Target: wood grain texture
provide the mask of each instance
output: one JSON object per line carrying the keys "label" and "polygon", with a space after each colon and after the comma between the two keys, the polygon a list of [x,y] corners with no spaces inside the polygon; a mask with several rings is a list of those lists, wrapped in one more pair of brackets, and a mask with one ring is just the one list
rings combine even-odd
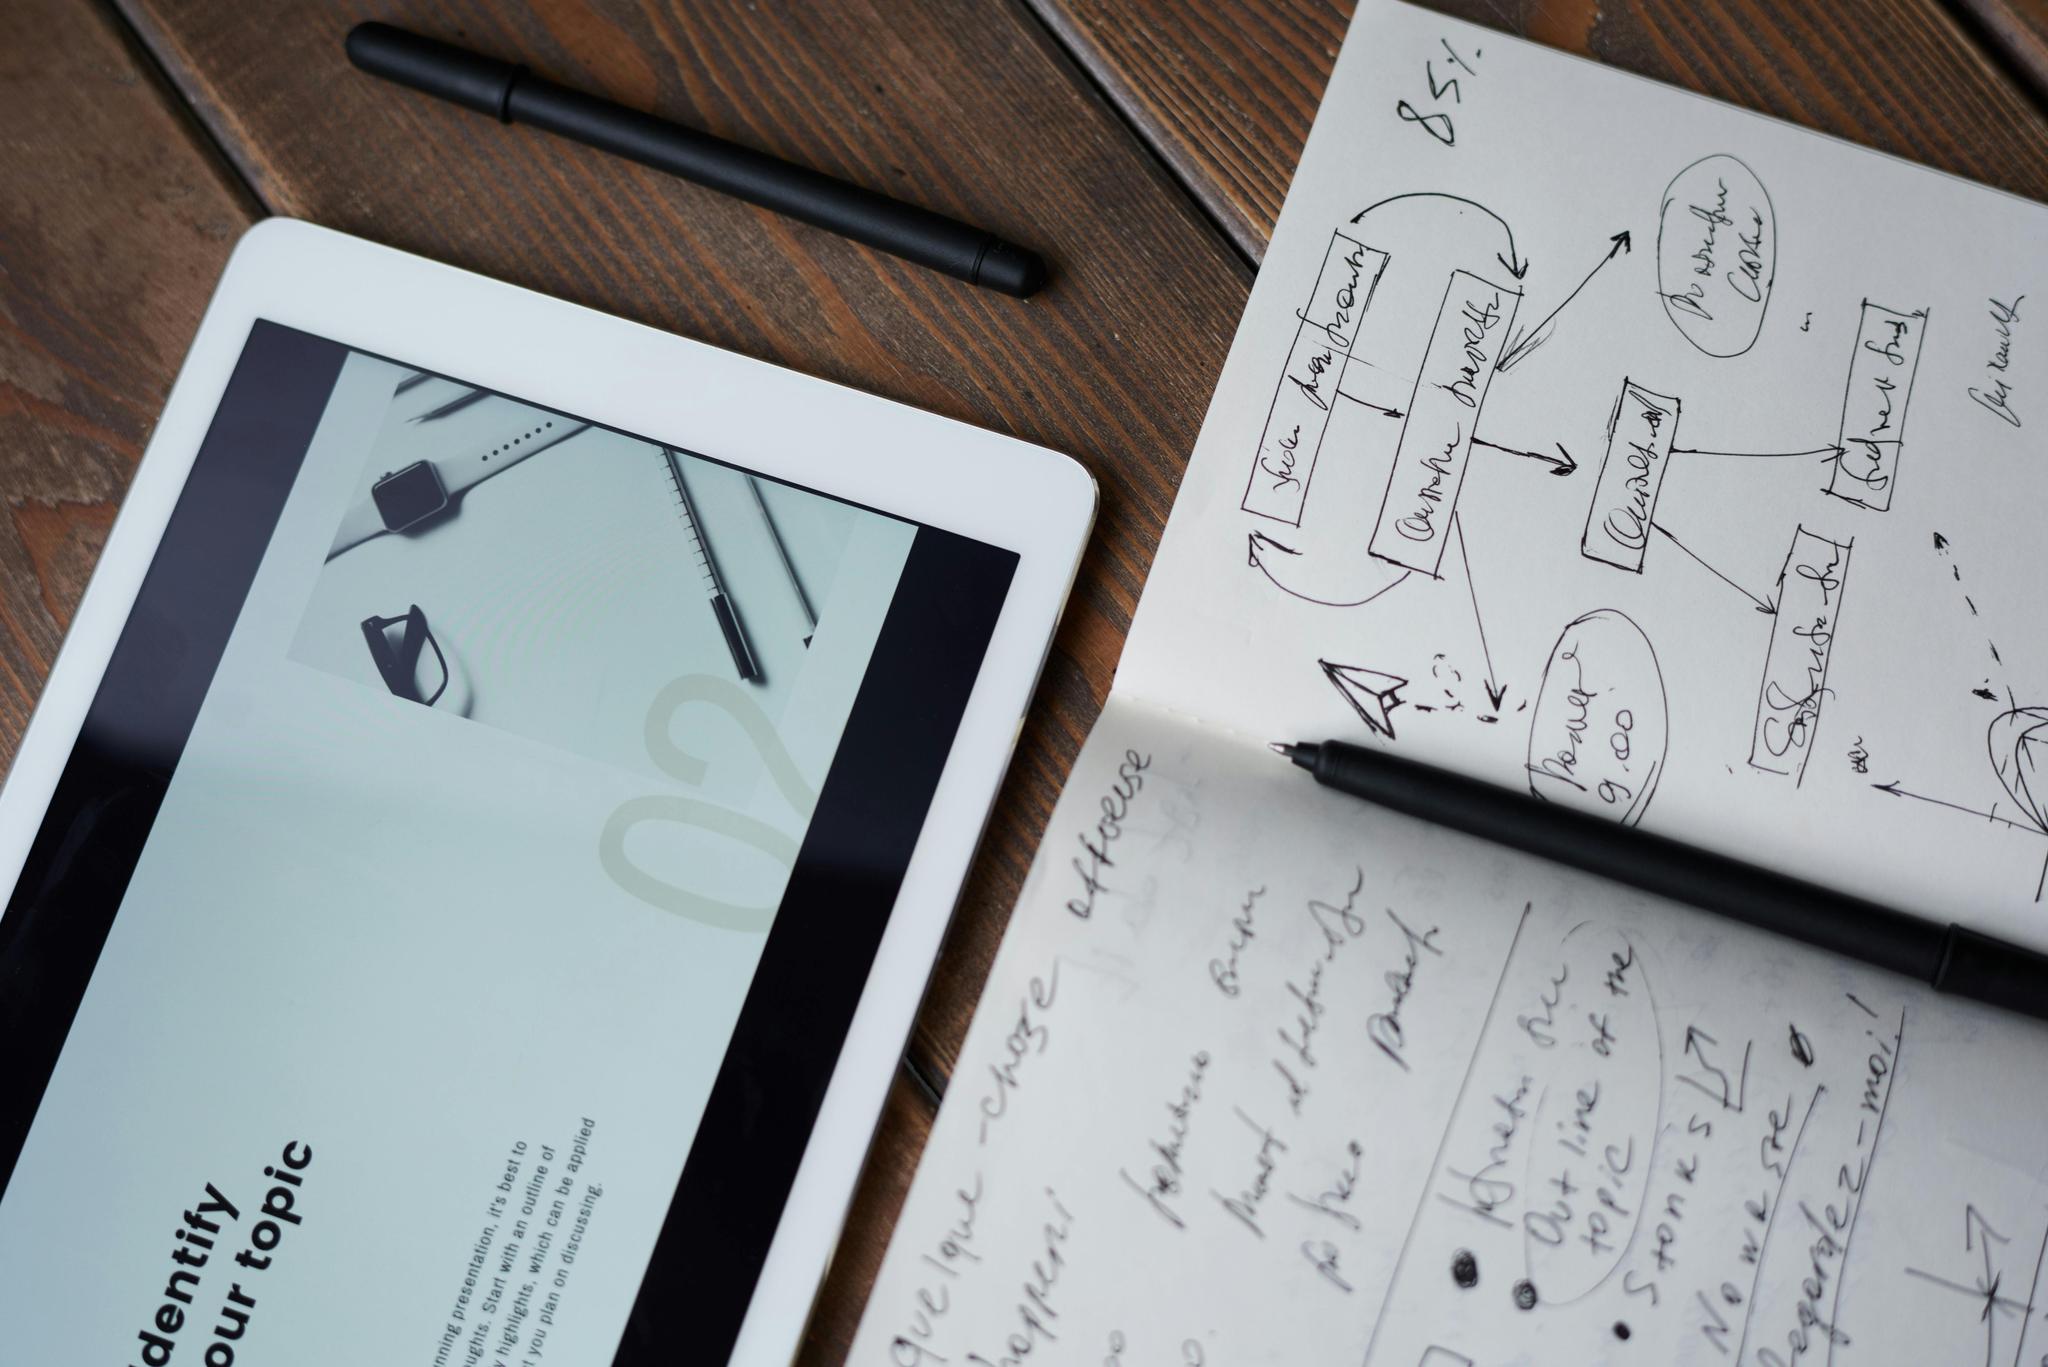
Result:
{"label": "wood grain texture", "polygon": [[848,4],[674,5],[547,0],[517,12],[460,0],[399,0],[378,17],[525,60],[544,73],[964,218],[1046,251],[1055,276],[1041,296],[1024,303],[972,288],[650,171],[378,83],[347,66],[341,40],[361,8],[335,0],[296,2],[291,18],[251,26],[240,0],[121,0],[124,11],[269,207],[1072,452],[1102,484],[1099,526],[963,905],[914,1047],[937,1075],[946,1072],[1051,803],[1107,688],[1132,608],[1249,282],[1243,265],[1026,12],[952,0],[855,0]]}
{"label": "wood grain texture", "polygon": [[886,1251],[888,1239],[908,1190],[932,1123],[932,1110],[922,1096],[900,1072],[888,1099],[859,1190],[850,1209],[846,1226],[793,1367],[834,1367],[846,1359],[858,1322]]}
{"label": "wood grain texture", "polygon": [[231,244],[255,212],[196,139],[193,127],[106,15],[75,0],[11,0],[0,7],[0,289],[0,771],[8,765],[114,516],[114,511]]}
{"label": "wood grain texture", "polygon": [[[377,85],[346,67],[338,42],[355,13],[330,0],[303,0],[297,20],[252,32],[231,0],[119,0],[269,206],[1076,452],[1104,484],[1100,526],[912,1046],[928,1076],[946,1078],[1052,800],[1108,686],[1128,618],[1246,288],[1245,273],[1108,109],[1082,89],[1047,32],[959,0],[752,9],[550,0],[510,16],[464,0],[413,0],[385,18],[530,60],[539,70],[962,216],[1049,250],[1057,276],[1043,297],[1020,306],[649,172]],[[1871,0],[1779,9],[1751,0],[1647,0],[1597,7],[1588,0],[1446,0],[1545,41],[2023,190],[2048,190],[2048,143],[2038,118],[1931,0]],[[1335,0],[1192,7],[1165,0],[1033,0],[1050,26],[1202,200],[1250,257],[1259,255],[1342,34],[1345,7]]]}
{"label": "wood grain texture", "polygon": [[[1934,0],[1843,0],[1788,7],[1757,0],[1430,0],[1432,6],[1620,67],[2038,198],[2048,198],[2048,124]],[[1260,259],[1351,13],[1350,0],[1283,0],[1192,7],[1174,0],[1029,0],[1053,32],[1247,257]],[[979,914],[957,931],[958,944],[935,981],[919,1028],[921,1054],[936,1077],[949,1076],[994,946]],[[1011,825],[985,847],[974,878],[1007,895],[1017,886],[1035,845],[1012,841],[1026,830]],[[1049,784],[1048,801],[1065,770],[1031,768],[1027,746],[1011,786]],[[1104,634],[1093,647],[1112,660],[1122,641]],[[1065,722],[1039,713],[1028,729]]]}
{"label": "wood grain texture", "polygon": [[[375,16],[524,58],[540,71],[992,227],[1053,257],[1054,285],[1028,304],[974,290],[672,180],[376,85],[346,67],[340,38],[362,10],[330,0],[268,6],[259,24],[237,0],[114,0],[262,205],[244,199],[103,14],[70,0],[8,0],[0,15],[0,465],[0,764],[6,761],[233,235],[262,209],[290,213],[1076,453],[1102,481],[1102,519],[912,1045],[924,1073],[946,1077],[1051,804],[1107,689],[1129,617],[1248,286],[1346,25],[1343,0],[1186,5],[1172,0],[1020,0],[1038,13],[953,0],[703,5],[677,0],[544,0],[512,14],[477,0],[395,0]],[[1846,0],[1788,7],[1750,0],[1436,0],[1439,8],[2038,197],[2048,192],[2048,142],[2040,116],[1935,0]],[[899,1075],[801,1361],[841,1361],[929,1126],[930,1107]],[[2018,67],[2042,32],[2038,0],[1958,0]]]}
{"label": "wood grain texture", "polygon": [[1041,18],[1172,168],[1187,189],[1249,258],[1260,260],[1353,10],[1350,0],[1274,0],[1260,4],[1187,5],[1176,0],[1030,0]]}
{"label": "wood grain texture", "polygon": [[[1744,0],[1422,0],[1427,6],[2032,197],[2048,197],[2048,123],[1937,0],[1847,0],[1794,4]],[[1127,111],[1136,126],[1249,258],[1260,260],[1353,6],[1351,0],[1272,0],[1263,4],[1188,6],[1176,0],[1029,0],[1078,61]],[[2048,26],[2041,0],[1965,0],[1988,18],[2003,10],[2007,31],[2039,39]]]}
{"label": "wood grain texture", "polygon": [[[828,7],[543,2],[516,13],[481,4],[400,0],[377,17],[525,60],[540,72],[962,217],[1047,252],[1055,275],[1040,297],[1023,303],[977,290],[649,171],[378,84],[347,67],[340,42],[361,9],[332,0],[306,0],[256,26],[239,0],[120,0],[123,11],[266,206],[1065,450],[1087,462],[1102,487],[1098,528],[911,1047],[930,1076],[949,1069],[1043,824],[1109,683],[1127,623],[1250,280],[1242,262],[1026,12],[953,0],[862,0]],[[878,1143],[806,1352],[820,1362],[842,1352],[923,1138],[900,1080],[888,1128]]]}
{"label": "wood grain texture", "polygon": [[2048,0],[1950,0],[1981,41],[2004,57],[2006,68],[2027,87],[2038,106],[2048,110]]}

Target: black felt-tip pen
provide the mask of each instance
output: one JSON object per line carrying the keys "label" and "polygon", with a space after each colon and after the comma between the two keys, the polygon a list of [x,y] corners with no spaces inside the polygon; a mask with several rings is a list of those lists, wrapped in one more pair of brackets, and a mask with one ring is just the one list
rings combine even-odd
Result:
{"label": "black felt-tip pen", "polygon": [[1273,748],[1327,786],[1384,807],[1585,870],[1928,983],[1938,990],[2048,1020],[2048,957],[1960,926],[1933,922],[1494,785],[1346,742],[1274,744]]}
{"label": "black felt-tip pen", "polygon": [[688,538],[706,600],[731,655],[740,680],[761,683],[764,677],[734,610],[689,492],[680,457],[672,448],[662,447],[662,454],[676,500],[676,512]]}
{"label": "black felt-tip pen", "polygon": [[1046,272],[1042,258],[985,230],[786,161],[535,76],[526,67],[376,22],[358,24],[346,37],[347,56],[363,71],[510,123],[527,124],[692,181],[960,279],[1018,297],[1030,296],[1043,284]]}

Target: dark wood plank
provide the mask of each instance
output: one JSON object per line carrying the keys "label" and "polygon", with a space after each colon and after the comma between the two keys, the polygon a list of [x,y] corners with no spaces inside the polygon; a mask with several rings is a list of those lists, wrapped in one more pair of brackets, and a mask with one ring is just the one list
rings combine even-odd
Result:
{"label": "dark wood plank", "polygon": [[[1936,0],[1836,0],[1790,5],[1750,0],[1424,0],[1432,7],[2035,198],[2048,198],[2048,123]],[[1029,0],[1075,57],[1111,94],[1246,255],[1258,260],[1263,251],[1352,8],[1351,0],[1288,0],[1192,7],[1170,0]],[[2048,25],[2041,0],[1966,0],[1993,23],[2002,10],[2007,31],[2038,44]]]}
{"label": "dark wood plank", "polygon": [[[694,190],[371,87],[341,63],[338,40],[356,12],[317,2],[258,27],[226,0],[119,0],[264,204],[1068,449],[1090,460],[1104,486],[1104,520],[918,1032],[917,1052],[935,1076],[946,1073],[1047,811],[1106,689],[1129,614],[1246,287],[1245,273],[1030,26],[940,1],[757,13],[547,1],[531,14],[499,17],[472,3],[412,3],[380,16],[525,55],[543,70],[963,215],[1050,250],[1061,272],[1052,290],[1030,306],[991,298]],[[0,98],[12,132],[0,149],[0,482],[0,761],[12,744],[231,236],[251,215],[96,14],[56,0],[0,6],[0,52],[39,54],[0,62]],[[2040,124],[1939,10],[1907,0],[1781,14],[1763,4],[1458,3],[1450,6],[1556,44],[2036,195],[2045,185]],[[1259,256],[1343,29],[1342,6],[1282,0],[1250,21],[1236,8],[1032,0],[1246,254]],[[925,1135],[930,1110],[900,1077],[802,1361],[840,1361]]]}
{"label": "dark wood plank", "polygon": [[1188,5],[1172,0],[1029,0],[1042,19],[1180,177],[1182,182],[1247,256],[1260,260],[1349,21],[1351,0],[1271,0],[1267,3]]}
{"label": "dark wood plank", "polygon": [[256,214],[135,51],[104,14],[75,0],[9,0],[0,10],[0,304],[0,771],[10,762],[62,636],[113,520],[114,511],[234,238]]}
{"label": "dark wood plank", "polygon": [[932,1108],[901,1074],[891,1092],[840,1242],[793,1367],[833,1367],[844,1362],[931,1127]]}
{"label": "dark wood plank", "polygon": [[[1934,0],[1832,0],[1826,4],[1779,7],[1757,0],[1431,0],[1433,6],[1567,50],[2031,196],[2048,199],[2048,125]],[[1263,250],[1350,16],[1350,0],[1271,0],[1191,7],[1170,0],[1030,0],[1043,18],[1249,258],[1258,260]],[[974,963],[963,973],[957,955],[932,988],[921,1036],[944,1074],[985,975],[986,938],[978,925],[964,932]],[[975,880],[1012,896],[1035,846],[1010,826],[983,851]],[[1045,784],[1048,803],[1064,770],[1031,767],[1036,728],[1065,724],[1065,718],[1035,713],[1012,786]],[[1104,633],[1095,647],[1112,659],[1121,641]],[[1064,679],[1057,660],[1047,688],[1080,686]]]}
{"label": "dark wood plank", "polygon": [[940,277],[696,188],[521,128],[508,128],[360,76],[343,59],[341,37],[363,11],[340,0],[302,0],[257,26],[240,0],[119,0],[124,11],[269,206],[1072,452],[1092,466],[1104,493],[1098,530],[1019,754],[970,884],[914,1047],[935,1076],[945,1075],[1059,782],[1105,694],[1124,630],[1249,282],[1241,262],[1026,12],[953,0],[857,0],[844,4],[709,5],[551,0],[516,10],[454,0],[396,0],[378,17],[524,59],[539,71],[988,226],[1049,253],[1055,278],[1043,295],[1023,304]]}
{"label": "dark wood plank", "polygon": [[2003,57],[2009,70],[2026,85],[2038,105],[2048,109],[2048,0],[1950,0],[1975,28],[1979,38]]}
{"label": "dark wood plank", "polygon": [[[1091,586],[1063,639],[990,845],[1007,856],[983,864],[968,895],[961,959],[975,976],[991,951],[1038,827],[1102,694],[1196,414],[1246,285],[1242,271],[1096,103],[1078,95],[1059,55],[1023,24],[980,53],[986,74],[963,89],[1045,88],[1010,100],[1051,131],[1040,148],[995,147],[966,172],[943,158],[904,168],[891,159],[932,92],[905,53],[932,46],[918,30],[833,66],[836,41],[805,54],[808,65],[767,80],[782,45],[771,35],[733,35],[760,78],[736,79],[715,43],[652,20],[543,17],[506,45],[588,54],[556,72],[692,115],[707,97],[723,130],[886,185],[916,179],[912,193],[1003,227],[1064,257],[1059,285],[1029,311],[885,261],[666,182],[552,147],[543,157],[422,102],[410,111],[339,66],[340,10],[295,31],[304,41],[248,87],[212,80],[193,54],[241,27],[237,11],[133,12],[266,207],[316,218],[1071,448],[1126,457],[1106,474],[1108,533],[1091,560]],[[261,210],[233,195],[100,16],[54,0],[0,14],[4,51],[50,50],[31,72],[0,69],[14,128],[0,159],[11,194],[1,206],[0,455],[13,538],[2,547],[10,688],[0,730],[10,753],[137,455],[234,235]],[[804,1353],[808,1363],[842,1358],[930,1121],[926,1102],[899,1077]],[[813,81],[842,87],[822,142],[781,143],[757,129],[804,121],[747,107],[737,90],[751,85],[799,102]],[[993,164],[1021,155],[1053,169],[1007,205],[947,201],[951,184],[1002,184]],[[896,129],[849,162],[830,146],[832,127],[861,126],[886,87]],[[1131,276],[1165,301],[1152,314],[1097,324],[1110,282]],[[367,114],[386,134],[345,157],[312,133]],[[650,32],[704,59],[657,81],[640,45]],[[1138,201],[1100,227],[1073,231],[1095,194],[1139,186]],[[1126,354],[1106,385],[1077,385],[1063,373],[1113,351]],[[1105,250],[1120,232],[1162,254],[1160,270],[1132,269],[1133,251]],[[1158,409],[1125,404],[1114,383],[1156,390]],[[997,119],[952,117],[963,146]],[[839,82],[840,70],[887,71],[887,85]],[[463,16],[411,15],[414,22],[459,32]],[[360,109],[332,109],[330,85],[359,96]],[[1025,209],[1043,202],[1068,206],[1044,225]],[[954,1000],[961,1025],[974,993],[964,985]],[[984,38],[963,15],[939,19]],[[1024,317],[1024,346],[1004,329]]]}

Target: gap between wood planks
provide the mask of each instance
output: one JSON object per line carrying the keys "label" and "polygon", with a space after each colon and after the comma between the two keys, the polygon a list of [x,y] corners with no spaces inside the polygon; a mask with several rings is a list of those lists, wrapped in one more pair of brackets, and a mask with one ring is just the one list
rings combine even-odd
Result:
{"label": "gap between wood planks", "polygon": [[[1221,200],[1203,162],[1177,143],[1170,127],[1149,127],[1135,93],[1118,87],[1109,58],[1089,46],[1086,33],[1061,20],[1061,6],[1042,0],[1009,0],[1023,27],[1040,36],[1051,61],[1131,138],[1131,144],[1197,212],[1194,217],[1225,243],[1227,256],[1255,275],[1258,263],[1256,252]],[[194,139],[219,165],[223,179],[258,213],[290,207],[267,201],[259,188],[261,180],[218,133],[207,116],[231,120],[231,112],[205,109],[200,98],[182,87],[173,73],[179,68],[162,50],[173,42],[134,0],[95,0],[160,86],[177,99],[169,101],[194,131]],[[2038,106],[2040,95],[2032,83],[2010,72],[2011,57],[1992,34],[1988,10],[2012,15],[2007,0],[1939,0],[1938,12],[1952,19],[1962,44]],[[933,1068],[919,1066],[906,1054],[904,1066],[908,1080],[929,1105],[943,1093],[943,1084]]]}
{"label": "gap between wood planks", "polygon": [[1099,73],[1076,35],[1047,15],[1040,0],[1009,0],[1024,23],[1040,32],[1079,87],[1087,90],[1137,145],[1145,150],[1168,178],[1188,199],[1217,238],[1253,277],[1258,273],[1259,260],[1240,239],[1206,188],[1198,168],[1176,156],[1170,139],[1153,137],[1135,112],[1135,99],[1128,105]]}
{"label": "gap between wood planks", "polygon": [[180,121],[196,151],[210,163],[217,177],[248,213],[252,222],[275,212],[264,201],[227,146],[222,142],[118,0],[91,0],[108,27],[134,59],[136,65],[158,93],[165,107]]}
{"label": "gap between wood planks", "polygon": [[[185,129],[200,154],[207,159],[225,187],[243,205],[252,221],[289,211],[289,207],[268,201],[232,146],[224,141],[200,108],[198,100],[175,78],[175,68],[158,48],[169,40],[146,16],[139,17],[125,0],[92,0],[109,27]],[[911,1092],[931,1115],[935,1115],[945,1090],[945,1079],[920,1063],[908,1046],[899,1058],[899,1066]],[[1155,160],[1157,153],[1143,137],[1134,137],[1134,144]],[[1070,73],[1080,88],[1094,90],[1094,84],[1077,71]],[[1027,26],[1035,32],[1044,28],[1026,8]],[[1054,42],[1053,49],[1064,57],[1064,49]],[[1242,256],[1223,234],[1234,255]],[[1118,111],[1117,122],[1130,126]],[[1112,101],[1101,102],[1115,112]],[[1175,181],[1184,194],[1187,187]]]}

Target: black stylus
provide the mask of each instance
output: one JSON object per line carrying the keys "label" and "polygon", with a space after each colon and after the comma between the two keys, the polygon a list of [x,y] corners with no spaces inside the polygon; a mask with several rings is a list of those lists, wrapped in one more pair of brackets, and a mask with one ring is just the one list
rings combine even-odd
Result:
{"label": "black stylus", "polygon": [[1031,296],[1044,282],[1046,271],[1040,256],[970,225],[783,160],[535,76],[527,68],[377,22],[365,22],[351,30],[345,44],[349,59],[363,71],[508,122],[530,125],[695,182],[966,281],[1018,297]]}
{"label": "black stylus", "polygon": [[2048,1020],[2048,957],[1955,924],[1941,925],[1498,786],[1344,742],[1272,745],[1323,785],[1403,813],[1595,873],[1926,982],[1939,990]]}

